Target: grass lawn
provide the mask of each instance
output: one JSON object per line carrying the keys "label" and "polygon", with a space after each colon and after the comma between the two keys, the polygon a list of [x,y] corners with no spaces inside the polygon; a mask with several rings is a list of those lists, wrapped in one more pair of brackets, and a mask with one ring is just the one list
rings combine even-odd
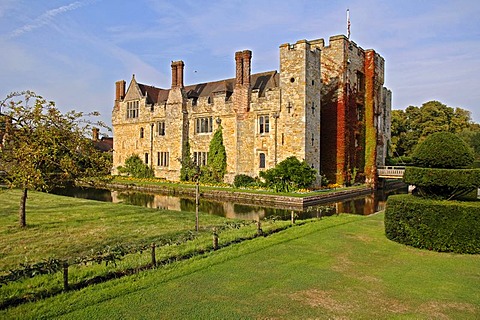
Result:
{"label": "grass lawn", "polygon": [[0,318],[13,318],[32,319],[57,317],[68,319],[280,319],[479,319],[480,313],[480,256],[447,254],[414,249],[387,240],[383,233],[383,213],[368,217],[348,215],[334,216],[283,231],[265,238],[259,238],[227,247],[211,253],[131,276],[59,295],[55,297],[9,309],[0,312]]}

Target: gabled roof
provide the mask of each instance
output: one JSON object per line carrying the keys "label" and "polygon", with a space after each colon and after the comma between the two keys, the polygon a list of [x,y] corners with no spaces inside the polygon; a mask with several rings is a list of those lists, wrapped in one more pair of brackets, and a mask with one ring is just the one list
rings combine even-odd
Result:
{"label": "gabled roof", "polygon": [[[228,79],[211,82],[197,84],[185,86],[184,89],[188,98],[210,97],[215,93],[219,92],[232,93],[235,86],[235,78]],[[266,90],[278,87],[279,79],[278,71],[271,71],[254,74],[251,75],[251,86],[252,90],[259,89],[259,96],[264,96]],[[147,94],[148,103],[164,104],[167,100],[170,89],[163,89],[143,84],[137,83],[143,95]]]}

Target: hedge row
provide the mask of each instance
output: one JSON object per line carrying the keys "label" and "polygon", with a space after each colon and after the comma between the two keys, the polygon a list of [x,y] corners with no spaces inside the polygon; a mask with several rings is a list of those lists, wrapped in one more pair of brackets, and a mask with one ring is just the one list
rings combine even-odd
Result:
{"label": "hedge row", "polygon": [[480,169],[445,169],[429,168],[407,167],[403,178],[405,183],[418,187],[426,193],[426,195],[431,194],[448,198],[457,196],[461,196],[480,187]]}
{"label": "hedge row", "polygon": [[385,213],[385,231],[388,239],[407,245],[419,248],[443,252],[449,252],[475,254],[480,254],[480,202],[465,202],[424,199],[410,195],[389,196]]}

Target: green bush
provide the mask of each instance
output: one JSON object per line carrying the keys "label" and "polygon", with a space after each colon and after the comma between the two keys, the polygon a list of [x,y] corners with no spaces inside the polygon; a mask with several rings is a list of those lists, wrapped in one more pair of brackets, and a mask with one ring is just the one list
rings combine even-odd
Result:
{"label": "green bush", "polygon": [[464,202],[424,199],[408,195],[397,195],[389,197],[385,214],[385,231],[388,239],[407,245],[419,248],[443,252],[449,252],[475,254],[480,254],[480,201]]}
{"label": "green bush", "polygon": [[421,196],[428,197],[437,197],[445,199],[457,199],[467,194],[480,187],[480,169],[443,169],[429,168],[407,167],[405,171],[403,179],[405,183],[416,186]]}
{"label": "green bush", "polygon": [[235,176],[234,181],[233,183],[234,187],[238,188],[243,187],[247,187],[252,185],[256,182],[254,178],[250,176],[244,174],[240,174]]}
{"label": "green bush", "polygon": [[301,188],[308,188],[316,181],[316,170],[312,169],[305,161],[300,162],[295,156],[291,156],[279,163],[273,168],[260,172],[260,177],[265,179],[265,184],[267,187],[272,189],[276,192],[288,192],[300,189]]}
{"label": "green bush", "polygon": [[438,132],[429,136],[421,143],[416,147],[412,155],[413,164],[418,167],[435,168],[461,168],[470,166],[474,160],[474,156],[471,150],[464,141],[453,133],[445,132]]}
{"label": "green bush", "polygon": [[150,178],[154,177],[154,173],[152,169],[141,160],[139,156],[134,154],[125,160],[125,166],[118,167],[119,172],[122,174],[126,174],[133,177],[140,178]]}

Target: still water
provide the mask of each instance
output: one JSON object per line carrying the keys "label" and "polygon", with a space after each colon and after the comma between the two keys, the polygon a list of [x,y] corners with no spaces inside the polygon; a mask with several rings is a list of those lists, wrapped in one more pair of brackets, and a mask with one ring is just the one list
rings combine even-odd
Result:
{"label": "still water", "polygon": [[[188,211],[195,212],[195,199],[193,198],[140,192],[108,190],[104,189],[86,188],[75,187],[77,188],[59,189],[52,192],[61,195],[115,203],[121,203],[142,206],[150,208],[164,209],[176,211]],[[332,215],[339,213],[347,213],[363,215],[369,215],[384,209],[387,197],[392,194],[407,193],[407,187],[388,191],[379,190],[369,195],[351,198],[351,199],[311,206],[302,210],[293,210],[293,213],[297,219],[302,219]],[[219,201],[200,199],[199,211],[206,213],[213,214],[229,218],[250,220],[265,219],[265,218],[286,220],[291,218],[292,213],[291,209],[285,209],[254,205],[250,205],[225,201]]]}

